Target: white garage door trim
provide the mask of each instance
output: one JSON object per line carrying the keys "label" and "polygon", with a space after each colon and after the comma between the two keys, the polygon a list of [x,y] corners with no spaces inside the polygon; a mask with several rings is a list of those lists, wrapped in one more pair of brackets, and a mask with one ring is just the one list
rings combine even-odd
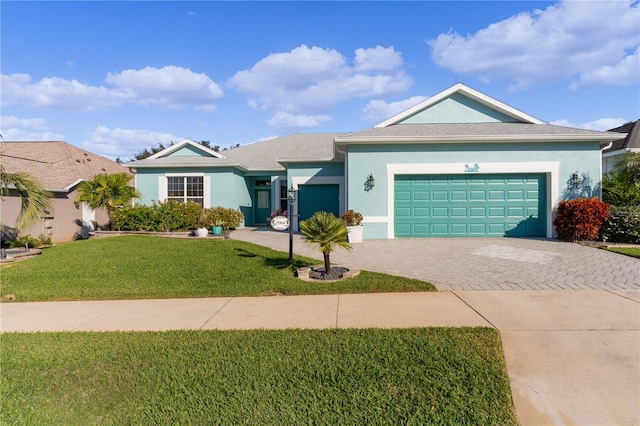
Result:
{"label": "white garage door trim", "polygon": [[[334,184],[338,185],[339,199],[339,211],[341,212],[345,210],[344,199],[344,177],[340,176],[295,176],[291,178],[291,184],[296,191],[300,185],[313,185]],[[298,203],[297,200],[294,204],[294,213],[293,227],[295,231],[298,231]]]}
{"label": "white garage door trim", "polygon": [[464,175],[471,174],[522,173],[547,173],[547,215],[546,238],[553,238],[552,213],[557,204],[559,196],[559,162],[518,162],[516,163],[421,163],[397,164],[387,164],[387,235],[390,240],[396,237],[394,228],[395,218],[394,214],[395,208],[394,192],[396,175],[421,174],[425,175],[446,174],[457,174]]}

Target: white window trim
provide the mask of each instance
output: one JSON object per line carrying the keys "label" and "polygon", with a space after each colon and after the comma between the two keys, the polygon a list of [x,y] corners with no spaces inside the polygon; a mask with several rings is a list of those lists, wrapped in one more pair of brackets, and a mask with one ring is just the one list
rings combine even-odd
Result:
{"label": "white window trim", "polygon": [[[515,163],[478,163],[478,173],[465,172],[465,167],[470,163],[420,163],[398,164],[387,164],[387,226],[387,239],[395,239],[394,227],[395,219],[395,203],[394,199],[395,191],[395,179],[396,175],[418,174],[423,175],[437,175],[441,174],[454,175],[473,175],[519,173],[543,173],[547,175],[547,198],[546,202],[547,208],[546,215],[547,219],[546,230],[546,238],[553,238],[553,212],[559,201],[559,176],[560,162],[519,162]],[[376,217],[375,222],[382,222],[382,217]],[[369,221],[373,222],[372,217]]]}
{"label": "white window trim", "polygon": [[205,209],[211,207],[211,184],[210,177],[201,172],[191,173],[166,173],[159,177],[158,187],[159,189],[159,201],[165,202],[168,197],[168,177],[203,177],[203,205]]}

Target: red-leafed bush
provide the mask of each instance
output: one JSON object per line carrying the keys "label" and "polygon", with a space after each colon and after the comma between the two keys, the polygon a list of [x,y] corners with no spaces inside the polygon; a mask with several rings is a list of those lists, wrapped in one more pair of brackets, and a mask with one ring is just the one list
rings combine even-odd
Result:
{"label": "red-leafed bush", "polygon": [[597,240],[599,237],[599,232],[603,222],[609,218],[610,212],[610,205],[601,201],[596,198],[580,198],[571,200],[564,200],[559,203],[556,212],[556,216],[553,222],[559,239],[568,241],[589,240]]}

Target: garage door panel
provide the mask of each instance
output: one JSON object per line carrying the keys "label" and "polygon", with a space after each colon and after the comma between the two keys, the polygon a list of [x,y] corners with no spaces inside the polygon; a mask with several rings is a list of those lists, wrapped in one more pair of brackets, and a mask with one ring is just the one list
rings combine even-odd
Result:
{"label": "garage door panel", "polygon": [[[396,236],[460,236],[464,235],[483,236],[546,236],[546,182],[544,174],[504,175],[475,175],[471,176],[429,175],[396,176],[396,213],[401,206],[403,215],[396,214]],[[406,191],[412,194],[407,200]],[[408,216],[405,207],[410,209]]]}

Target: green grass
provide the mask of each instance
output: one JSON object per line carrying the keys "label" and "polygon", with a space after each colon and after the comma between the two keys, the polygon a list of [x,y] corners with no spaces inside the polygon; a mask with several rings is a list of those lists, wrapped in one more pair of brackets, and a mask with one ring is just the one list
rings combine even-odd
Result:
{"label": "green grass", "polygon": [[[44,250],[42,255],[1,267],[0,296],[13,293],[17,302],[32,301],[89,300],[234,296],[257,296],[277,293],[286,295],[307,294],[423,291],[436,290],[432,284],[417,280],[364,271],[356,278],[333,283],[303,282],[295,277],[292,269],[287,266],[288,254],[241,241],[205,239],[177,239],[147,236],[122,236],[65,243]],[[293,266],[298,267],[319,263],[311,259],[295,256]]]}
{"label": "green grass", "polygon": [[199,331],[91,333],[5,333],[1,336],[0,423],[9,425],[54,424],[78,425],[145,424],[229,424],[292,425],[296,424],[359,425],[369,424],[516,425],[517,421],[512,403],[498,331],[487,328],[436,329],[229,331]]}
{"label": "green grass", "polygon": [[609,251],[629,256],[637,258],[640,258],[640,248],[636,247],[611,247],[609,248],[604,248],[608,251]]}

